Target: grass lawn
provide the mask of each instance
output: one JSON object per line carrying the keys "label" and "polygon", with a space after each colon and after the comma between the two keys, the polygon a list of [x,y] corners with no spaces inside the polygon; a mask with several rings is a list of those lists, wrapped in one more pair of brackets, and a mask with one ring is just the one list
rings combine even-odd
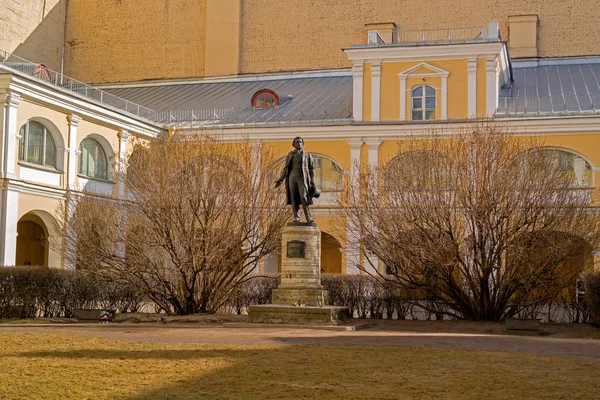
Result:
{"label": "grass lawn", "polygon": [[600,397],[600,361],[484,351],[368,346],[341,346],[319,345],[295,346],[226,346],[115,341],[84,336],[8,333],[1,333],[0,338],[0,399],[298,399],[302,398],[385,399],[435,398],[468,399],[591,399]]}

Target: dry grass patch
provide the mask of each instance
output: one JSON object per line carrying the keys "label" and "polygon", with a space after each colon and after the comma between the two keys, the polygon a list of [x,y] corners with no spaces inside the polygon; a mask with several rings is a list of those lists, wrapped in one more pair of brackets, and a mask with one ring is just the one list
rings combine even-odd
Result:
{"label": "dry grass patch", "polygon": [[0,398],[13,399],[191,399],[306,398],[383,399],[410,398],[513,399],[517,398],[556,399],[596,399],[600,375],[600,361],[483,351],[365,346],[341,346],[319,345],[297,346],[225,346],[114,341],[83,336],[3,333],[0,338]]}

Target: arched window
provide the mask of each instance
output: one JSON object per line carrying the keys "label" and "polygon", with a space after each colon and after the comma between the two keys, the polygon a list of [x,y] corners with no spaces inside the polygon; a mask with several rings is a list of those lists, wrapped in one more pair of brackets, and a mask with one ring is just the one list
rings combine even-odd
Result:
{"label": "arched window", "polygon": [[267,89],[263,89],[254,94],[252,98],[252,107],[257,108],[264,108],[275,107],[279,106],[279,98],[275,92]]}
{"label": "arched window", "polygon": [[591,165],[583,158],[573,153],[567,151],[556,149],[538,149],[534,154],[542,153],[552,163],[565,173],[567,174],[569,181],[570,179],[569,186],[572,188],[588,188],[593,187],[593,173]]}
{"label": "arched window", "polygon": [[[313,153],[311,153],[315,162],[315,184],[318,189],[325,192],[339,192],[343,190],[343,180],[344,172],[341,166],[333,160],[325,156]],[[272,166],[273,180],[277,178],[281,172],[285,161],[285,156]]]}
{"label": "arched window", "polygon": [[385,185],[387,189],[391,191],[408,190],[430,190],[435,189],[450,190],[455,181],[454,176],[454,172],[451,167],[450,161],[447,156],[441,153],[433,151],[411,151],[399,155],[390,161],[387,166],[385,172]]}
{"label": "arched window", "polygon": [[19,159],[28,163],[56,168],[57,156],[57,149],[54,138],[47,128],[42,123],[35,121],[29,121],[20,128],[20,136]]}
{"label": "arched window", "polygon": [[94,139],[90,138],[85,138],[80,145],[79,168],[79,174],[92,178],[103,179],[107,179],[108,175],[108,164],[106,155],[100,143]]}
{"label": "arched window", "polygon": [[418,86],[412,89],[412,120],[430,120],[435,119],[436,97],[436,90],[429,86],[421,85],[423,86]]}

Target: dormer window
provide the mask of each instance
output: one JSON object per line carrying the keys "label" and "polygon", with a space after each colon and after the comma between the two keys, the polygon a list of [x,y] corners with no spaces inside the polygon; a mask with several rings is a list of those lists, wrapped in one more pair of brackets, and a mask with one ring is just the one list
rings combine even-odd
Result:
{"label": "dormer window", "polygon": [[257,108],[266,108],[275,107],[279,106],[279,98],[275,92],[267,89],[263,89],[254,94],[252,98],[252,107]]}

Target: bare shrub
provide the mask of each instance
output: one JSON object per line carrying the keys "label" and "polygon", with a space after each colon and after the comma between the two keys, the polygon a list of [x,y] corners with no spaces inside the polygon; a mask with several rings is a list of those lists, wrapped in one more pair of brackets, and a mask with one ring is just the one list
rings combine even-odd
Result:
{"label": "bare shrub", "polygon": [[600,326],[600,271],[589,271],[581,275],[584,288],[584,301],[590,316],[591,320],[596,326]]}
{"label": "bare shrub", "polygon": [[278,192],[265,190],[265,173],[273,158],[264,150],[259,160],[247,140],[225,142],[210,134],[167,134],[158,141],[148,143],[138,142],[134,147],[125,178],[129,198],[104,197],[88,192],[78,193],[72,192],[57,216],[64,241],[63,254],[79,270],[85,270],[107,279],[125,282],[140,290],[161,309],[173,314],[215,313],[224,306],[236,287],[251,277],[261,259],[275,249],[283,227],[289,215]]}
{"label": "bare shrub", "polygon": [[553,301],[559,294],[574,287],[576,278],[598,244],[600,236],[600,221],[590,206],[596,193],[593,189],[577,182],[555,153],[535,150],[544,144],[542,140],[517,137],[492,123],[485,123],[456,134],[433,133],[424,139],[400,141],[398,157],[383,168],[363,168],[360,173],[361,191],[354,193],[348,204],[341,204],[351,221],[350,240],[358,243],[363,250],[383,261],[391,275],[381,277],[415,293],[422,301],[418,304],[440,318],[441,314],[461,319],[498,321],[521,312],[537,312],[540,305]]}

